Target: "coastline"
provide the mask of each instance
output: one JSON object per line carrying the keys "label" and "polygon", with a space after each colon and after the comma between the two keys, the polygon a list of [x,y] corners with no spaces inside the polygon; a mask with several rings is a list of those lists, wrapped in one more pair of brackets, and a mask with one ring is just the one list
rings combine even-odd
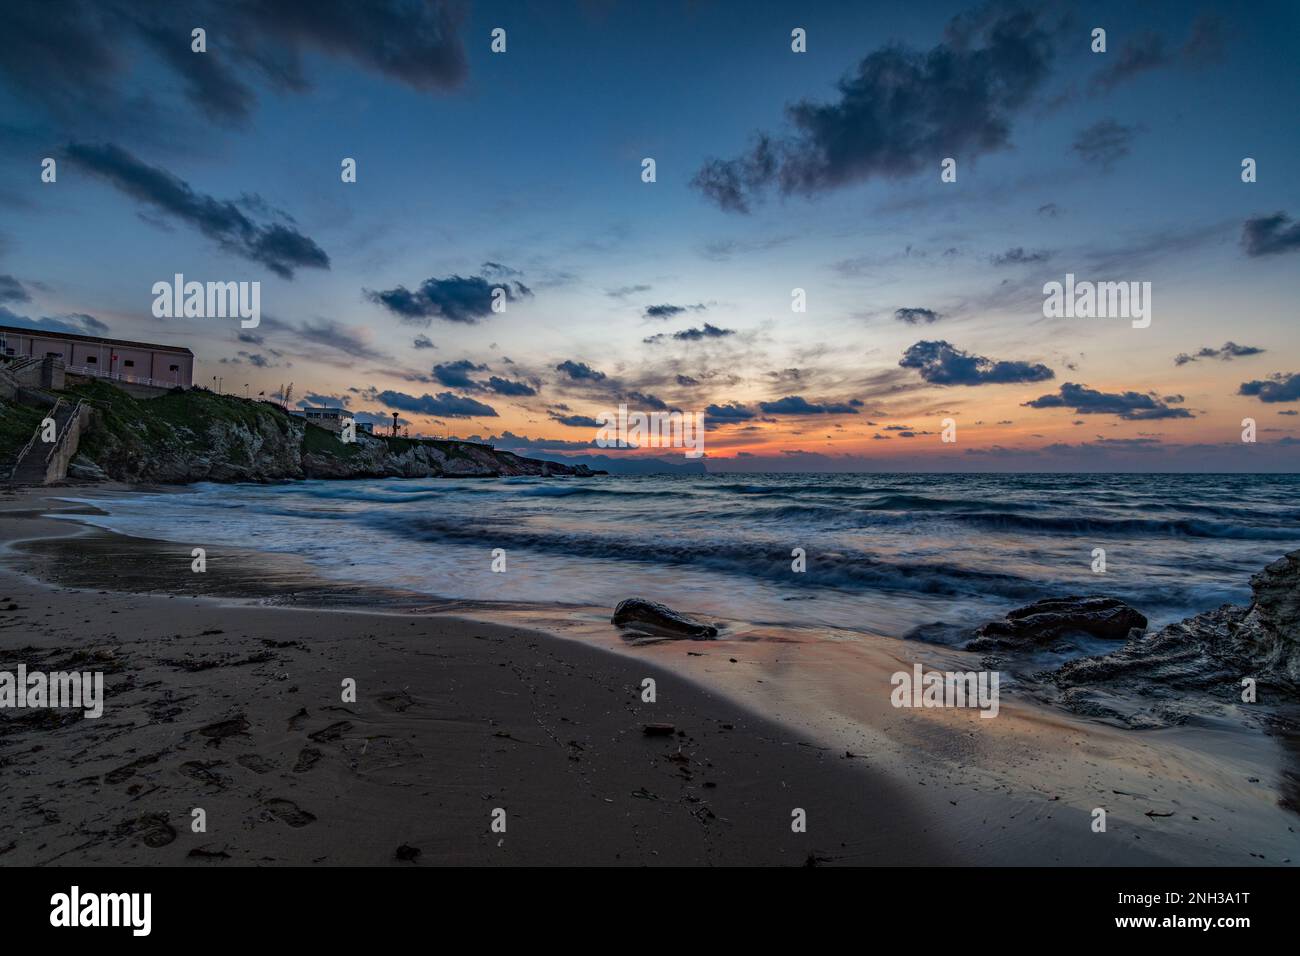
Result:
{"label": "coastline", "polygon": [[[888,704],[888,675],[922,661],[927,667],[972,666],[973,654],[874,635],[771,635],[756,627],[719,643],[676,642],[630,647],[613,632],[602,609],[471,606],[322,581],[283,557],[210,550],[208,575],[190,574],[188,546],[132,539],[58,519],[37,518],[50,489],[3,500],[3,542],[28,541],[6,555],[3,580],[21,608],[48,605],[37,649],[47,653],[57,640],[130,655],[131,684],[172,698],[224,694],[225,706],[166,703],[166,720],[150,715],[162,699],[135,703],[150,721],[120,733],[143,737],[109,767],[104,748],[81,750],[77,726],[56,729],[72,766],[44,784],[60,794],[93,773],[96,805],[126,781],[119,816],[166,794],[173,841],[144,851],[124,818],[90,844],[101,862],[183,862],[190,850],[226,842],[234,862],[312,862],[323,848],[329,862],[383,862],[394,855],[399,828],[428,815],[410,791],[444,794],[437,813],[451,816],[450,830],[423,822],[426,843],[399,837],[422,851],[419,862],[776,863],[1160,865],[1287,863],[1296,856],[1293,816],[1276,806],[1283,759],[1276,740],[1243,740],[1225,727],[1137,733],[1082,721],[1011,692],[997,721],[949,710],[896,710]],[[489,780],[518,781],[534,838],[488,838]],[[221,830],[193,836],[176,803],[206,798],[223,808]],[[360,833],[384,832],[366,852],[331,845],[324,806]],[[336,689],[349,668],[369,675],[357,685],[382,687],[343,712]],[[689,734],[682,747],[640,734],[646,721],[669,721]],[[250,728],[214,744],[197,732],[242,713]],[[107,615],[147,636],[127,640],[84,628]],[[255,741],[277,769],[259,775],[238,762]],[[52,861],[3,847],[16,838],[0,830],[0,863]],[[10,570],[17,564],[33,572],[61,568],[54,591]],[[287,800],[318,818],[305,826],[282,825]],[[645,675],[659,682],[659,704],[642,704],[636,690]],[[377,740],[393,742],[394,768],[373,768]],[[1089,811],[1106,806],[1110,832],[1092,834]],[[791,808],[808,809],[808,834],[790,833]],[[308,739],[339,720],[353,726],[329,742]],[[162,623],[157,608],[179,600],[186,618]],[[482,780],[476,800],[444,796]],[[25,752],[6,733],[0,760]],[[159,554],[174,558],[179,572],[160,573]],[[161,739],[165,754],[121,775],[132,762],[153,757]],[[457,732],[453,749],[441,735],[449,719]],[[311,720],[290,719],[301,700]],[[19,735],[19,745],[39,745],[34,732]],[[64,830],[76,808],[58,807]],[[257,858],[270,838],[272,859]],[[294,772],[308,750],[309,769]],[[24,770],[43,762],[27,755]]]}

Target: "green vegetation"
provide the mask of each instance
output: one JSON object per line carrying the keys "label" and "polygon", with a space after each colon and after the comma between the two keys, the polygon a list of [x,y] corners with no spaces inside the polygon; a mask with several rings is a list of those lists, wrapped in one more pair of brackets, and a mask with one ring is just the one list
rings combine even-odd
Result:
{"label": "green vegetation", "polygon": [[0,475],[7,477],[15,462],[17,455],[32,437],[44,416],[44,411],[0,399]]}
{"label": "green vegetation", "polygon": [[302,444],[302,454],[326,455],[344,458],[355,458],[360,452],[359,447],[355,444],[344,443],[338,435],[331,430],[308,422],[305,426]]}

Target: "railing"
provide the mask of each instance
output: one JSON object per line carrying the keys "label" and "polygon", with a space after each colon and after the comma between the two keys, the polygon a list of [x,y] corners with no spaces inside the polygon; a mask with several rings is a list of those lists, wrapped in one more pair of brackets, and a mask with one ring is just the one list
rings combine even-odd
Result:
{"label": "railing", "polygon": [[[9,477],[14,478],[19,468],[43,430],[44,418],[42,424],[38,425],[31,438],[20,451],[15,459],[14,465]],[[64,403],[64,399],[58,398],[45,418],[56,418],[60,406]],[[50,457],[47,453],[45,460],[47,464]]]}
{"label": "railing", "polygon": [[78,400],[67,420],[62,431],[56,437],[45,457],[47,467],[55,453],[66,440],[74,424],[78,422],[83,407],[88,407],[85,401]]}
{"label": "railing", "polygon": [[171,388],[180,387],[179,381],[167,381],[115,371],[107,372],[95,366],[67,366],[65,370],[69,374],[84,375],[106,379],[163,388]]}

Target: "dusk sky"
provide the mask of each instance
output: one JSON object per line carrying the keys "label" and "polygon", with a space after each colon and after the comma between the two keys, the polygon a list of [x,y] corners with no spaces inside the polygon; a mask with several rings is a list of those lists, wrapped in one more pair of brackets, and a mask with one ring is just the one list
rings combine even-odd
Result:
{"label": "dusk sky", "polygon": [[[189,346],[197,355],[195,383],[256,396],[294,382],[294,398],[385,418],[398,411],[416,434],[478,436],[523,453],[600,455],[590,417],[618,405],[706,412],[708,470],[1295,470],[1300,462],[1300,123],[1300,7],[1295,2],[1091,4],[847,3],[680,3],[118,2],[17,2],[5,3],[0,54],[0,323]],[[154,318],[152,285],[178,273],[193,281],[261,281],[261,326],[244,331],[236,319]],[[1076,279],[1152,283],[1151,326],[1135,329],[1127,318],[1044,318],[1043,284]],[[191,52],[192,28],[207,30],[207,53]],[[41,182],[43,158],[57,159],[57,182]],[[958,422],[957,443],[939,441],[946,417]],[[1091,52],[1093,27],[1106,29],[1106,53]],[[1258,442],[1240,440],[1245,417],[1257,420]],[[357,160],[357,182],[341,181],[343,158]],[[509,290],[503,314],[489,305],[495,287]],[[791,51],[793,29],[806,30],[807,53]],[[1257,182],[1242,182],[1242,159],[1256,160]],[[792,289],[806,291],[807,312],[792,312]],[[506,53],[490,50],[495,27],[506,30]],[[956,159],[956,182],[940,181],[946,157]],[[645,157],[655,159],[656,182],[642,182]]]}

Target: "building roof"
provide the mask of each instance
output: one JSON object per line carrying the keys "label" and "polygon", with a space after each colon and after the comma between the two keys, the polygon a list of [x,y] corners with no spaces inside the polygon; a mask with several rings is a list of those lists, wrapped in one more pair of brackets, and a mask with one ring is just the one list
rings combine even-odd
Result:
{"label": "building roof", "polygon": [[189,348],[99,337],[42,329],[23,328],[0,325],[0,335],[18,334],[43,338],[58,339],[105,345],[193,355]]}

